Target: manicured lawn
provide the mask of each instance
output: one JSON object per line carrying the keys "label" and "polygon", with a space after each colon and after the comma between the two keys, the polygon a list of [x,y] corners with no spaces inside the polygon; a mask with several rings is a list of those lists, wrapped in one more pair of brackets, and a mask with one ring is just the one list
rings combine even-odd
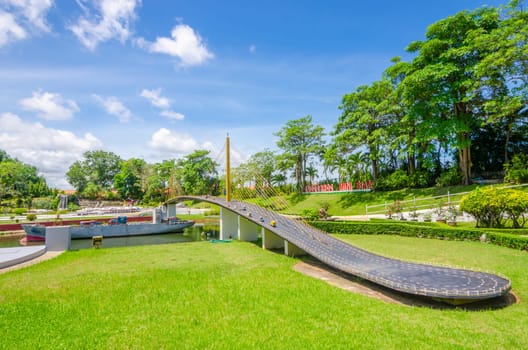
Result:
{"label": "manicured lawn", "polygon": [[0,275],[0,348],[11,349],[144,348],[161,349],[489,349],[522,349],[528,347],[528,305],[524,302],[528,297],[528,253],[474,242],[458,242],[385,236],[367,236],[348,235],[339,237],[376,252],[397,257],[484,269],[503,274],[511,278],[515,292],[522,302],[499,310],[466,311],[459,309],[442,310],[394,305],[364,296],[350,293],[293,271],[292,267],[297,260],[263,250],[251,243],[212,244],[204,242],[92,250],[70,251],[52,260],[27,268]]}

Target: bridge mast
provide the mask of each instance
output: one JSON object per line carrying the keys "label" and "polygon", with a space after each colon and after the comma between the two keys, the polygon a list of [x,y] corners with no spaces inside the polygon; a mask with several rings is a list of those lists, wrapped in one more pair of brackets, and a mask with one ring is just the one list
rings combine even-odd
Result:
{"label": "bridge mast", "polygon": [[229,134],[227,134],[226,141],[226,145],[225,150],[226,148],[226,180],[225,178],[226,183],[225,187],[226,191],[226,200],[228,203],[231,199],[231,187],[230,166],[230,141]]}

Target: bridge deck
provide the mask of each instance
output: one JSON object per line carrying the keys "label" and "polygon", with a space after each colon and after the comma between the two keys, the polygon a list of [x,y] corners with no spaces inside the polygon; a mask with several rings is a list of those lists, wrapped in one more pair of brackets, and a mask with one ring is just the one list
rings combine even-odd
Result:
{"label": "bridge deck", "polygon": [[[385,257],[366,251],[337,239],[324,232],[297,220],[291,219],[250,203],[235,201],[227,202],[223,199],[212,197],[201,197],[187,196],[178,198],[178,200],[199,200],[219,205],[263,227],[303,250],[314,257],[335,268],[394,290],[411,294],[444,299],[466,299],[478,300],[496,297],[506,294],[511,288],[511,282],[507,279],[493,274],[468,270],[413,263]],[[276,226],[271,226],[270,221],[276,221]]]}

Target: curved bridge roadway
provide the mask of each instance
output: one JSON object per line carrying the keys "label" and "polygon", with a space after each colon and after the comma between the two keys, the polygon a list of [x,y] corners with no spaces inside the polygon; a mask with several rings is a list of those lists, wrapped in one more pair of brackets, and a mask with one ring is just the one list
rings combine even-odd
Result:
{"label": "curved bridge roadway", "polygon": [[[250,203],[238,201],[227,202],[220,198],[204,196],[183,196],[174,198],[171,202],[186,200],[194,200],[203,201],[218,205],[231,211],[263,227],[303,250],[308,254],[333,267],[345,272],[394,290],[410,294],[455,301],[474,301],[488,299],[506,294],[511,288],[511,284],[508,279],[492,274],[467,270],[413,263],[385,257],[365,251],[335,238],[322,231],[301,222],[286,217]],[[276,226],[271,226],[270,221],[276,221]]]}

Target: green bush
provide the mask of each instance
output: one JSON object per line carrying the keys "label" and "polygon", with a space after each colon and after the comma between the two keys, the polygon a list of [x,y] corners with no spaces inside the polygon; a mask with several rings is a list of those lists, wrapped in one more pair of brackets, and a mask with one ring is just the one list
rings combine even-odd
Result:
{"label": "green bush", "polygon": [[409,177],[404,170],[397,170],[387,176],[379,179],[375,183],[375,189],[384,191],[389,190],[395,190],[405,188],[409,186]]}
{"label": "green bush", "polygon": [[437,178],[436,182],[436,186],[439,187],[443,187],[459,185],[462,181],[462,176],[460,173],[459,169],[456,167],[454,167],[444,172]]}
{"label": "green bush", "polygon": [[33,213],[30,213],[26,215],[26,219],[29,221],[35,221],[37,219],[37,215]]}
{"label": "green bush", "polygon": [[475,217],[477,223],[477,227],[499,228],[504,227],[504,224],[508,218],[512,220],[513,229],[523,227],[527,220],[526,213],[528,210],[528,194],[522,191],[511,189],[501,189],[493,187],[487,187],[485,188],[478,188],[462,198],[460,202],[460,210],[464,211]]}
{"label": "green bush", "polygon": [[412,188],[425,188],[429,186],[430,184],[430,174],[426,172],[422,171],[417,171],[410,175],[409,178],[408,186]]}
{"label": "green bush", "polygon": [[311,221],[316,220],[319,218],[319,214],[317,210],[313,209],[305,209],[301,211],[301,216],[304,220]]}
{"label": "green bush", "polygon": [[27,211],[27,209],[25,208],[14,208],[12,211],[13,214],[18,215],[22,215],[26,213]]}
{"label": "green bush", "polygon": [[392,222],[388,221],[386,223],[380,222],[355,222],[349,221],[345,222],[335,221],[316,221],[309,223],[313,226],[328,233],[343,234],[391,234],[409,237],[432,238],[447,240],[464,240],[477,241],[481,240],[483,234],[485,234],[487,242],[497,245],[520,250],[528,251],[528,237],[521,236],[509,233],[503,233],[495,231],[487,231],[472,229],[435,227],[428,225],[422,225],[417,224]]}
{"label": "green bush", "polygon": [[510,162],[504,165],[505,172],[505,176],[504,181],[507,182],[519,184],[528,182],[528,154],[515,154]]}

